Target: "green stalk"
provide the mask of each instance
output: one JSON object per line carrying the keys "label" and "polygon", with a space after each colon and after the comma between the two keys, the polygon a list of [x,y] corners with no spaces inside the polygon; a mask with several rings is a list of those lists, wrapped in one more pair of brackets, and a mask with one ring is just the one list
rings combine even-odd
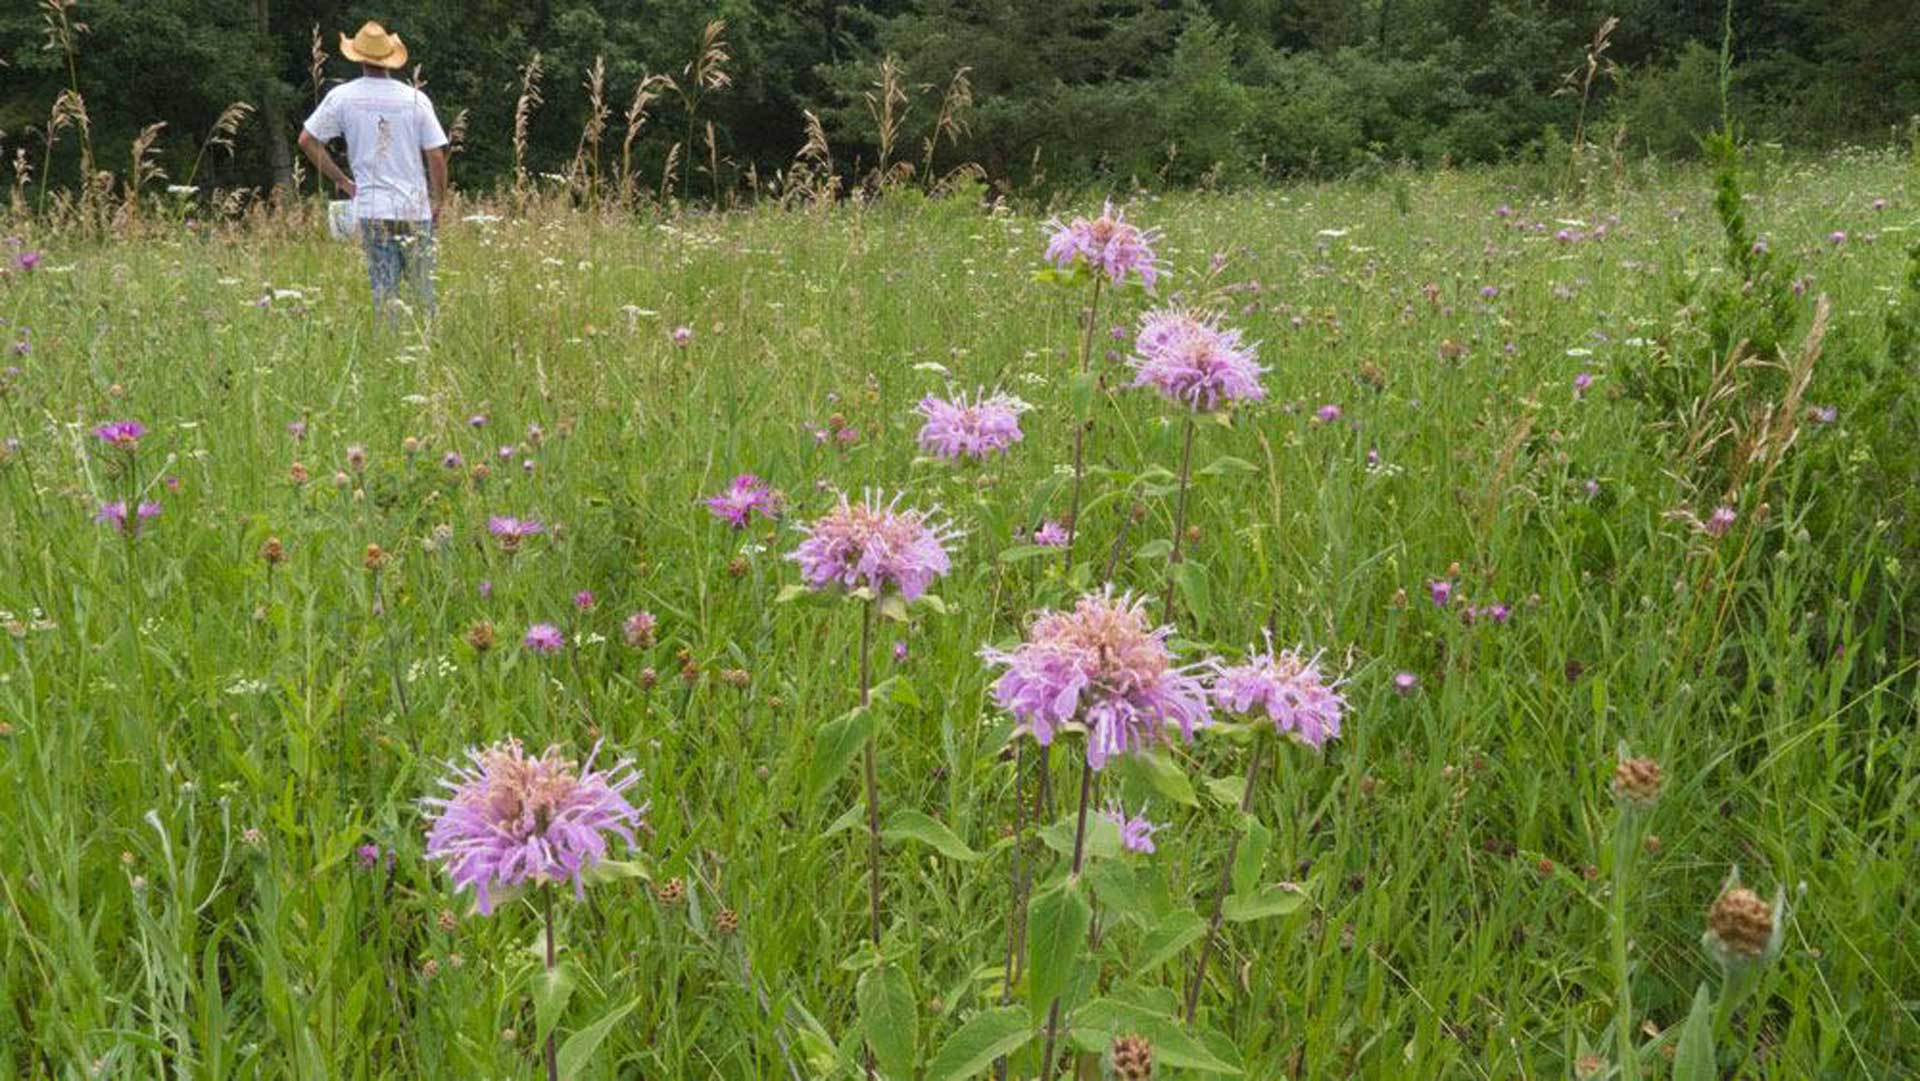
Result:
{"label": "green stalk", "polygon": [[1617,981],[1614,1023],[1617,1055],[1622,1078],[1637,1078],[1637,1056],[1634,1042],[1630,963],[1628,953],[1627,896],[1637,839],[1635,812],[1623,802],[1616,819],[1610,921],[1612,961]]}

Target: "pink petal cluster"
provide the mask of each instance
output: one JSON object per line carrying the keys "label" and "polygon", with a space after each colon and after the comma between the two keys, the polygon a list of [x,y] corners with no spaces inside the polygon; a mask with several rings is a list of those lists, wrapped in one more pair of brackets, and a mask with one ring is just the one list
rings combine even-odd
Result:
{"label": "pink petal cluster", "polygon": [[1143,318],[1130,362],[1136,374],[1135,386],[1151,386],[1168,398],[1195,410],[1210,411],[1235,401],[1264,399],[1266,392],[1260,380],[1266,370],[1256,360],[1256,346],[1242,342],[1240,331],[1221,327],[1217,316],[1174,310],[1152,312]]}
{"label": "pink petal cluster", "polygon": [[916,410],[925,420],[918,434],[919,445],[926,454],[941,458],[982,458],[996,452],[1004,452],[1023,438],[1018,418],[1031,407],[1019,398],[998,392],[990,396],[977,390],[971,402],[963,392],[946,401],[930,395],[921,400]]}
{"label": "pink petal cluster", "polygon": [[494,515],[489,518],[488,527],[489,533],[498,540],[503,550],[510,552],[515,551],[525,539],[544,533],[546,528],[540,521],[519,519],[509,516]]}
{"label": "pink petal cluster", "polygon": [[725,491],[704,501],[713,516],[724,521],[737,530],[747,528],[755,512],[766,518],[778,520],[784,501],[779,492],[767,486],[763,480],[750,473],[737,476]]}
{"label": "pink petal cluster", "polygon": [[932,580],[949,572],[951,564],[944,544],[956,535],[950,528],[933,520],[932,512],[898,508],[898,497],[882,506],[870,492],[857,504],[842,495],[836,507],[806,528],[806,536],[788,557],[798,563],[806,585],[816,590],[866,587],[879,594],[893,587],[910,601],[923,593]]}
{"label": "pink petal cluster", "polygon": [[1144,806],[1140,815],[1130,816],[1126,811],[1124,805],[1116,801],[1110,804],[1101,812],[1103,817],[1115,823],[1120,831],[1122,848],[1127,851],[1149,855],[1157,850],[1152,835],[1163,826],[1151,821],[1145,816]]}
{"label": "pink petal cluster", "polygon": [[1116,285],[1123,284],[1129,274],[1137,276],[1143,286],[1151,291],[1159,276],[1159,261],[1152,247],[1159,237],[1159,230],[1142,230],[1124,220],[1124,216],[1108,200],[1098,218],[1076,217],[1064,224],[1057,217],[1047,224],[1052,233],[1044,257],[1061,270],[1068,270],[1077,262],[1083,262],[1097,272],[1103,273]]}
{"label": "pink petal cluster", "polygon": [[130,451],[137,448],[139,442],[147,431],[139,421],[131,420],[120,420],[102,424],[93,429],[93,433],[101,442],[116,448]]}
{"label": "pink petal cluster", "polygon": [[107,524],[126,534],[138,535],[146,521],[160,515],[162,511],[161,504],[153,501],[140,502],[130,515],[126,501],[114,501],[101,504],[93,519],[96,523]]}
{"label": "pink petal cluster", "polygon": [[1252,655],[1244,665],[1216,665],[1210,690],[1219,708],[1237,714],[1265,713],[1278,731],[1317,749],[1339,734],[1346,703],[1334,684],[1328,682],[1318,668],[1317,658],[1304,658],[1292,650],[1273,651],[1270,640],[1265,651]]}
{"label": "pink petal cluster", "polygon": [[442,784],[452,794],[422,801],[435,815],[428,832],[426,855],[445,864],[457,889],[472,888],[479,912],[491,913],[496,890],[527,884],[572,880],[577,895],[583,893],[582,873],[607,857],[609,833],[635,845],[634,829],[643,827],[646,804],[635,807],[622,794],[640,779],[624,759],[607,772],[593,769],[594,752],[579,766],[551,747],[538,757],[528,757],[519,741],[511,739],[484,749],[469,750],[467,765],[457,766]]}
{"label": "pink petal cluster", "polygon": [[1164,642],[1172,628],[1152,626],[1141,601],[1108,588],[1082,596],[1071,611],[1043,611],[1034,619],[1024,643],[1010,651],[987,649],[981,655],[990,663],[1006,667],[991,691],[997,704],[1011,712],[1042,746],[1050,744],[1062,725],[1078,721],[1087,731],[1087,764],[1099,770],[1116,754],[1144,751],[1164,740],[1166,723],[1176,723],[1187,740],[1210,718],[1205,688],[1191,671],[1176,665]]}

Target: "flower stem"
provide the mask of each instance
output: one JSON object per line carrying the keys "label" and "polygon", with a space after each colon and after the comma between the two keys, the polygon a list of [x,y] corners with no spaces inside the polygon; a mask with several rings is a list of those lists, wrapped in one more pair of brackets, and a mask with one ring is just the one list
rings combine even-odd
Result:
{"label": "flower stem", "polygon": [[[1000,1002],[1004,1007],[1011,999],[1012,990],[1017,978],[1017,963],[1023,948],[1026,913],[1026,895],[1024,877],[1023,846],[1025,842],[1025,808],[1024,775],[1027,756],[1027,743],[1023,740],[1016,745],[1013,843],[1011,849],[1011,883],[1009,916],[1007,923],[1007,944]],[[1002,1056],[995,1061],[995,1077],[1000,1081],[1006,1079],[1008,1064],[1006,1057]]]}
{"label": "flower stem", "polygon": [[1615,848],[1612,872],[1612,890],[1610,920],[1612,961],[1617,981],[1614,1024],[1620,1077],[1629,1079],[1638,1077],[1637,1057],[1634,1043],[1630,964],[1628,954],[1627,896],[1635,845],[1634,812],[1623,804],[1618,811],[1615,827]]}
{"label": "flower stem", "polygon": [[[551,882],[542,886],[545,955],[544,953],[545,968],[549,973],[554,969],[556,961],[555,928],[553,909],[553,888]],[[545,1067],[548,1081],[558,1081],[557,1048],[555,1034],[550,1031],[547,1036],[544,1049]]]}
{"label": "flower stem", "polygon": [[1175,573],[1182,560],[1182,544],[1185,532],[1191,459],[1196,427],[1193,417],[1189,414],[1185,420],[1185,428],[1180,473],[1180,483],[1167,579],[1163,601],[1163,621],[1172,622],[1174,611]]}
{"label": "flower stem", "polygon": [[[869,908],[871,941],[877,946],[881,936],[880,878],[881,838],[878,807],[876,758],[873,739],[869,738],[864,747],[864,786],[869,835],[870,904]],[[873,624],[873,601],[866,601],[863,606],[862,629],[859,664],[860,670],[860,704],[863,710],[869,707],[871,694],[871,675],[870,652]]]}
{"label": "flower stem", "polygon": [[[1070,875],[1077,878],[1082,870],[1088,808],[1091,798],[1094,771],[1091,764],[1083,762],[1080,794]],[[1054,1053],[1059,1030],[1060,1001],[1057,996],[1050,1004],[1040,1077],[1044,1079],[1051,1079],[1056,1073]]]}
{"label": "flower stem", "polygon": [[[1068,536],[1065,548],[1065,571],[1072,571],[1084,472],[1084,440],[1088,421],[1085,416],[1075,415],[1074,420],[1074,449],[1073,482],[1067,526]],[[1078,375],[1085,376],[1090,369],[1090,358],[1103,279],[1097,272],[1093,279],[1092,292],[1082,339]]]}
{"label": "flower stem", "polygon": [[[1186,996],[1184,1018],[1189,1025],[1195,1020],[1197,1005],[1211,951],[1223,920],[1224,901],[1231,888],[1233,867],[1241,832],[1237,827],[1230,839],[1219,884],[1214,897],[1208,926]],[[1239,804],[1239,812],[1243,817],[1249,811],[1261,762],[1264,740],[1256,733],[1241,798]]]}

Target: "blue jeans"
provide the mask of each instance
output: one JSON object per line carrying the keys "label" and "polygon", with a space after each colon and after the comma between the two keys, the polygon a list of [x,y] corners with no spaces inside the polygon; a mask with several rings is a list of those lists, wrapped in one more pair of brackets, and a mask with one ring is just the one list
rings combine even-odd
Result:
{"label": "blue jeans", "polygon": [[412,295],[410,301],[421,316],[431,316],[435,309],[434,269],[435,259],[433,228],[430,222],[364,219],[359,224],[361,243],[367,259],[376,316],[395,319],[397,314],[390,302],[398,299],[403,283]]}

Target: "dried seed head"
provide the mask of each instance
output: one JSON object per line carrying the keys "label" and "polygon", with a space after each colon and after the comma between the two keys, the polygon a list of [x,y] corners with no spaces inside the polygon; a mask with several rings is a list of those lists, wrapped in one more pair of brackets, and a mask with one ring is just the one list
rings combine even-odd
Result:
{"label": "dried seed head", "polygon": [[728,685],[737,689],[746,689],[750,683],[750,675],[745,669],[733,668],[724,670],[721,674],[722,681]]}
{"label": "dried seed head", "polygon": [[663,905],[670,906],[677,906],[685,900],[685,883],[679,876],[667,880],[656,887],[655,892],[657,900]]}
{"label": "dried seed head", "polygon": [[270,566],[278,565],[284,561],[286,557],[282,541],[277,537],[270,537],[263,543],[260,553],[260,558]]}
{"label": "dried seed head", "polygon": [[1775,928],[1773,907],[1751,890],[1740,886],[1723,892],[1711,907],[1707,919],[1708,929],[1706,935],[1710,945],[1727,964],[1760,958],[1768,951]]}
{"label": "dried seed head", "polygon": [[1190,544],[1198,544],[1202,538],[1202,531],[1200,526],[1196,525],[1189,525],[1185,531],[1185,541]]}
{"label": "dried seed head", "polygon": [[745,557],[735,556],[726,566],[726,573],[731,577],[737,579],[743,577],[748,573],[750,566]]}
{"label": "dried seed head", "polygon": [[308,484],[310,477],[307,467],[303,463],[296,461],[290,464],[288,476],[291,482],[296,486]]}
{"label": "dried seed head", "polygon": [[717,933],[722,936],[731,936],[737,933],[739,926],[739,917],[733,909],[722,909],[716,916],[714,926]]}
{"label": "dried seed head", "polygon": [[457,918],[452,909],[442,908],[437,915],[437,925],[442,931],[449,932],[453,931],[457,924]]}
{"label": "dried seed head", "polygon": [[1129,1034],[1116,1037],[1110,1046],[1108,1054],[1110,1076],[1119,1081],[1143,1081],[1153,1076],[1154,1058],[1152,1045],[1146,1038],[1137,1034]]}
{"label": "dried seed head", "polygon": [[654,667],[646,667],[641,672],[639,678],[639,683],[643,690],[648,690],[655,686],[659,677]]}
{"label": "dried seed head", "polygon": [[1576,1060],[1574,1068],[1576,1077],[1581,1081],[1595,1081],[1603,1076],[1607,1070],[1608,1062],[1599,1055],[1587,1054]]}
{"label": "dried seed head", "polygon": [[1612,783],[1612,790],[1617,799],[1625,803],[1641,807],[1648,807],[1656,802],[1661,791],[1663,780],[1662,770],[1658,762],[1650,758],[1622,758],[1616,768]]}
{"label": "dried seed head", "polygon": [[439,962],[435,959],[429,958],[423,964],[421,968],[421,975],[424,980],[432,980],[439,972]]}
{"label": "dried seed head", "polygon": [[471,625],[466,636],[468,644],[477,651],[483,653],[489,650],[495,645],[497,640],[494,626],[487,620],[478,620]]}
{"label": "dried seed head", "polygon": [[369,571],[377,571],[386,566],[389,560],[388,554],[377,544],[368,544],[365,550],[363,560],[365,568]]}
{"label": "dried seed head", "polygon": [[419,451],[421,444],[417,437],[409,436],[403,439],[402,444],[402,448],[404,453],[410,456],[415,454]]}

